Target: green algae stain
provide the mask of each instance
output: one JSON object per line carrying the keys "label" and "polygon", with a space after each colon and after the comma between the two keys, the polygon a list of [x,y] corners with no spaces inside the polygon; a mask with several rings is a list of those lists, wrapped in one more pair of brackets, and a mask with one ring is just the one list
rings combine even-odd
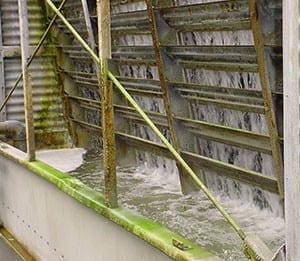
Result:
{"label": "green algae stain", "polygon": [[[127,209],[120,207],[113,209],[106,207],[103,195],[86,186],[80,181],[78,179],[61,172],[42,162],[37,161],[35,162],[25,163],[32,171],[56,185],[60,189],[86,206],[94,210],[107,218],[150,244],[176,260],[204,260],[208,259],[213,260],[219,260],[210,253],[196,244],[173,232],[161,225],[145,218],[137,215]],[[174,242],[179,242],[188,247],[184,250],[179,248],[174,245]]]}

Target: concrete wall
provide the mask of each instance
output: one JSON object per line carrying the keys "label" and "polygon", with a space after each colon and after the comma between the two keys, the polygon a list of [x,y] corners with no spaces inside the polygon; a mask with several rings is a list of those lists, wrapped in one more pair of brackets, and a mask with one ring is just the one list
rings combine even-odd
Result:
{"label": "concrete wall", "polygon": [[[157,224],[131,214],[127,210],[120,208],[114,210],[108,209],[101,204],[102,198],[100,194],[87,189],[77,180],[51,168],[43,163],[37,162],[31,163],[24,161],[25,155],[21,152],[0,143],[0,191],[0,216],[6,228],[14,234],[16,238],[28,248],[30,252],[40,260],[67,260],[76,261],[89,260],[169,260],[170,258],[152,245],[158,246],[162,250],[173,258],[184,260],[217,260],[208,252],[179,237]],[[181,251],[172,245],[172,238],[191,246],[191,251]],[[101,216],[97,211],[104,213]],[[145,241],[151,242],[151,246]],[[112,220],[120,225],[115,224]]]}
{"label": "concrete wall", "polygon": [[299,20],[299,1],[288,0],[283,2],[283,47],[284,69],[284,137],[285,147],[284,151],[285,173],[285,207],[286,229],[286,237],[287,259],[289,261],[296,261],[300,260],[300,210],[299,206],[300,196],[300,142],[299,138],[300,132],[300,124],[299,99],[300,95],[299,90],[300,85],[299,62],[300,49],[299,32],[300,27]]}

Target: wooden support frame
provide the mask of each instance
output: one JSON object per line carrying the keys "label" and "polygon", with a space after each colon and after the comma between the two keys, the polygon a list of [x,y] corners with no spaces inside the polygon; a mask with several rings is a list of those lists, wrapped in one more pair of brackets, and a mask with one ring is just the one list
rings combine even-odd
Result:
{"label": "wooden support frame", "polygon": [[[165,137],[151,120],[145,113],[143,110],[130,95],[114,75],[107,69],[107,60],[102,56],[97,56],[65,18],[57,9],[51,0],[46,0],[49,5],[53,10],[63,21],[70,31],[89,54],[99,65],[101,69],[101,75],[105,77],[101,79],[101,83],[103,83],[103,79],[106,80],[101,88],[109,88],[108,79],[110,79],[114,85],[123,95],[144,120],[147,125],[153,130],[176,160],[181,164],[183,168],[205,194],[207,197],[229,223],[251,251],[247,251],[251,256],[254,251],[249,243],[251,239],[249,239],[245,233],[231,217],[218,201],[211,193],[183,158]],[[107,41],[110,39],[109,35],[105,35],[102,30],[106,28],[109,22],[109,1],[105,1],[97,0],[97,5],[99,28],[99,40]],[[99,54],[108,55],[107,53],[103,54],[103,50],[107,50],[107,46],[103,43],[99,42]],[[102,126],[105,127],[109,130],[111,126]],[[110,190],[112,197],[114,191]],[[107,71],[102,71],[105,67]],[[109,108],[106,108],[110,111],[113,111]],[[106,36],[105,39],[101,37]],[[106,92],[112,91],[110,89]],[[111,181],[110,185],[114,183]]]}
{"label": "wooden support frame", "polygon": [[176,148],[178,148],[178,144],[177,139],[174,128],[174,124],[172,112],[168,87],[165,70],[164,69],[164,64],[162,55],[160,47],[160,42],[156,24],[156,20],[155,15],[153,8],[153,4],[152,0],[146,0],[148,15],[151,27],[151,31],[154,48],[156,60],[156,63],[158,70],[160,84],[162,91],[162,95],[166,112],[169,130],[170,132],[171,141],[172,145]]}
{"label": "wooden support frame", "polygon": [[[170,134],[170,139],[171,143],[176,150],[179,151],[181,150],[177,137],[176,125],[174,117],[174,113],[171,104],[171,96],[176,96],[171,93],[168,82],[168,78],[171,77],[170,72],[167,76],[167,70],[172,71],[172,74],[175,74],[178,78],[178,68],[174,65],[170,65],[166,60],[162,52],[161,47],[161,42],[163,41],[160,36],[158,31],[158,27],[159,19],[156,14],[154,8],[155,1],[151,0],[146,0],[148,18],[150,22],[151,32],[156,60],[156,64],[158,71],[160,84],[162,92],[162,96],[166,112],[166,116],[169,130]],[[193,182],[190,177],[186,174],[181,165],[177,161],[177,167],[179,171],[179,175],[181,187],[181,191],[185,194],[191,191],[198,189]],[[183,107],[188,107],[181,104],[179,105]]]}
{"label": "wooden support frame", "polygon": [[278,182],[278,186],[279,194],[282,199],[284,198],[284,184],[283,167],[283,163],[282,154],[280,146],[277,126],[271,89],[269,82],[268,74],[267,69],[265,58],[264,46],[264,42],[259,19],[259,15],[257,9],[257,5],[255,0],[249,0],[249,11],[251,22],[251,27],[253,34],[258,66],[258,72],[260,79],[262,91],[262,94],[264,101],[265,114],[270,137],[270,140],[275,172]]}
{"label": "wooden support frame", "polygon": [[[1,13],[0,15],[0,102],[2,103],[5,98],[5,84],[4,59],[3,43],[2,30],[2,26]],[[6,112],[5,107],[4,109],[0,111],[0,121],[5,121],[6,119]]]}
{"label": "wooden support frame", "polygon": [[[46,0],[46,2],[49,6],[60,18],[70,31],[99,67],[101,81],[99,84],[99,88],[102,98],[102,126],[104,162],[105,188],[105,195],[108,207],[117,208],[117,195],[116,172],[115,146],[114,129],[112,98],[112,86],[108,79],[109,78],[108,71],[108,65],[107,61],[110,56],[110,1],[105,1],[97,0],[98,31],[99,43],[99,57],[95,53],[85,41],[71,25],[68,21],[56,7],[51,0]],[[104,97],[106,93],[107,97]]]}
{"label": "wooden support frame", "polygon": [[114,208],[118,207],[117,198],[116,164],[115,139],[113,103],[113,87],[108,78],[108,60],[111,56],[111,48],[110,25],[110,1],[97,0],[98,31],[98,39],[99,57],[100,61],[99,65],[100,77],[100,83],[99,90],[101,94],[102,118],[103,151],[105,184],[105,196],[108,206]]}
{"label": "wooden support frame", "polygon": [[23,79],[24,102],[25,112],[26,139],[27,151],[28,161],[35,161],[35,143],[34,122],[33,112],[32,93],[32,88],[30,76],[29,71],[27,64],[27,60],[29,59],[29,30],[28,21],[27,2],[22,0],[18,0],[19,14],[20,33],[21,53],[21,60]]}

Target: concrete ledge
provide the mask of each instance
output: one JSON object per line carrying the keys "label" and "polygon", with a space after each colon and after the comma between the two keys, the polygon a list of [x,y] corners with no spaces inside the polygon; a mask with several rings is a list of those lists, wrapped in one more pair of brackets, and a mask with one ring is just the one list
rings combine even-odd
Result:
{"label": "concrete ledge", "polygon": [[[91,257],[98,257],[98,260],[107,260],[99,257],[107,258],[111,254],[110,260],[165,260],[171,258],[177,260],[221,260],[204,249],[179,235],[152,221],[136,215],[124,208],[110,209],[105,206],[103,196],[86,186],[78,180],[40,161],[28,162],[24,153],[8,145],[1,143],[0,148],[0,160],[1,168],[0,172],[1,182],[0,199],[4,200],[3,204],[14,205],[15,212],[24,212],[30,220],[34,219],[35,231],[43,231],[42,237],[52,238],[53,244],[57,244],[61,251],[60,260],[84,260],[87,256],[78,257],[80,253],[89,253],[89,260],[96,260]],[[14,224],[10,224],[11,218],[6,213],[1,213],[4,225],[8,225],[8,229],[22,242],[24,233],[23,228],[16,228]],[[23,200],[17,197],[18,191],[11,191],[12,186],[19,190],[24,182],[23,193],[23,199],[34,200],[31,210],[24,210],[24,206],[18,206],[17,200]],[[51,256],[44,247],[37,247],[38,252],[37,256],[42,259],[55,260],[55,255]],[[82,240],[87,241],[94,240],[88,244],[100,245],[95,247],[99,252],[93,253],[83,250]],[[85,223],[79,238],[75,238],[78,232],[71,230],[79,226],[76,222]],[[77,254],[69,253],[77,243],[81,245],[82,251],[74,250]],[[54,232],[71,241],[67,244],[61,241],[59,235],[52,236]],[[60,211],[64,211],[64,216],[58,220],[56,214]],[[35,255],[35,251],[29,243],[27,246]],[[28,211],[36,211],[36,215],[27,214]],[[109,235],[106,239],[106,233],[113,233],[116,235]],[[115,224],[119,225],[122,229],[118,229]],[[112,252],[114,248],[119,254]],[[35,195],[41,195],[38,200]],[[49,228],[54,229],[49,234]],[[30,185],[25,183],[30,180]],[[31,241],[27,238],[25,242]],[[119,249],[123,247],[129,249]]]}

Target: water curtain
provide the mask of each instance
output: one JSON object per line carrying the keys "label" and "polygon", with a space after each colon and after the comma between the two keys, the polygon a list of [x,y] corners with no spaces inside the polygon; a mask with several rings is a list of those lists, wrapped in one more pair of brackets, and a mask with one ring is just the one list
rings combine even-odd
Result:
{"label": "water curtain", "polygon": [[[107,75],[117,88],[124,96],[161,140],[163,143],[169,150],[172,154],[176,160],[185,170],[192,178],[196,184],[200,187],[207,197],[223,216],[233,228],[242,240],[244,243],[245,249],[245,254],[252,260],[271,260],[272,256],[270,251],[259,238],[252,236],[246,234],[232,218],[219,202],[208,189],[191,168],[155,125],[142,109],[136,102],[122,85],[110,71],[106,71]],[[62,21],[73,35],[96,63],[100,65],[102,61],[101,57],[98,57],[81,36],[77,32],[73,27],[58,9],[54,5],[51,0],[45,0],[49,6],[57,15]]]}

